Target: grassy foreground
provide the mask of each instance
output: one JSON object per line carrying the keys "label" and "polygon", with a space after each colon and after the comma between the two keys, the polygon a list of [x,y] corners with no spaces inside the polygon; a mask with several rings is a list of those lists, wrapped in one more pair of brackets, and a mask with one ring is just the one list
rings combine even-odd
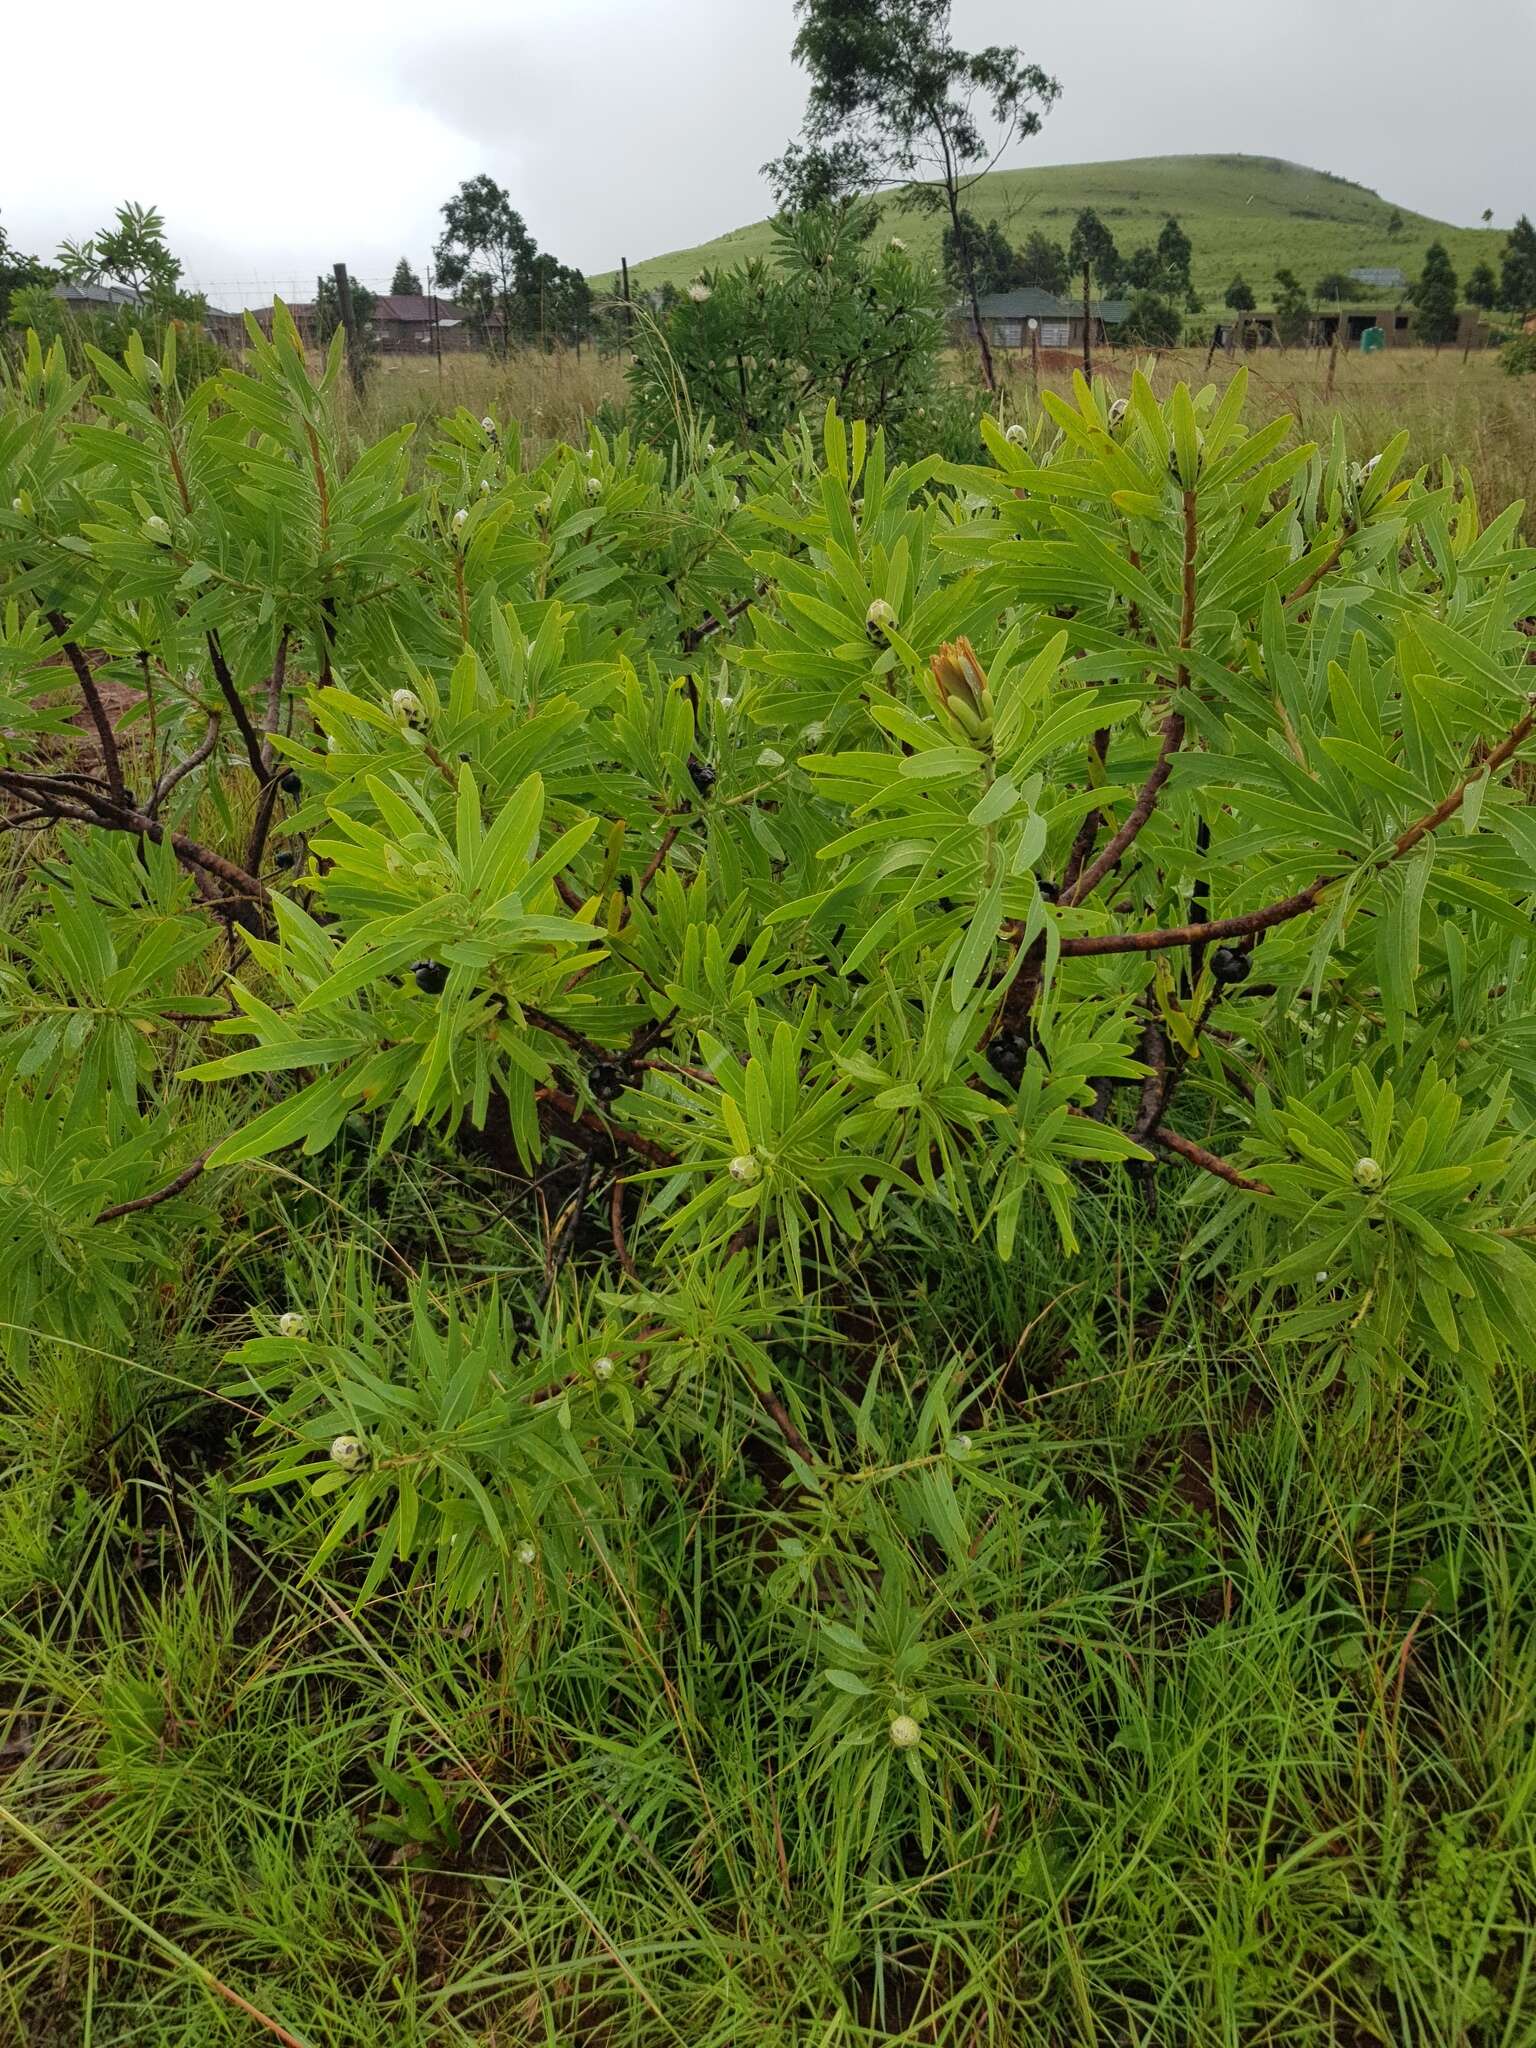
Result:
{"label": "grassy foreground", "polygon": [[[632,1215],[567,1150],[526,1168],[448,1119],[374,1151],[362,1113],[331,1124],[316,1156],[251,1151],[201,1180],[137,1245],[111,1343],[82,1317],[29,1328],[0,1285],[0,2038],[51,2048],[205,2048],[270,2039],[305,2048],[631,2048],[942,2047],[1521,2048],[1536,2038],[1536,1493],[1529,1383],[1519,1352],[1335,1371],[1316,1333],[1361,1325],[1336,1261],[1322,1319],[1258,1319],[1255,1282],[1209,1260],[1209,1210],[1179,1177],[1074,1170],[1075,1255],[1032,1199],[1005,1260],[936,1205],[897,1205],[827,1257],[837,1288],[756,1297],[739,1261],[693,1262]],[[459,1395],[472,1384],[431,1331],[496,1296],[522,1305],[489,1375],[532,1387],[553,1430],[563,1396],[626,1401],[609,1514],[558,1465],[532,1519],[509,1488],[494,1599],[444,1599],[459,1534],[438,1545],[444,1586],[335,1511],[358,1439],[320,1430],[332,1468],[302,1494],[273,1485],[273,1447],[314,1432],[259,1371],[285,1343],[379,1346],[399,1369],[378,1400],[431,1383],[411,1425],[422,1468],[477,1456]],[[56,830],[0,835],[6,1000],[28,1014],[21,1082],[45,1070],[83,1009],[153,1043],[118,1092],[152,1104],[184,1160],[261,1106],[267,1076],[237,1073],[224,1109],[186,1071],[205,1049],[195,997],[222,982],[237,948],[212,929],[146,1018],[129,984],[174,909],[165,858],[121,840],[113,858]],[[1412,402],[1426,462],[1509,388],[1449,362],[1374,367],[1336,394],[1361,449]],[[49,1233],[79,1250],[60,1176],[33,1173],[11,1125],[0,1158],[19,1269]],[[76,997],[66,917],[41,888],[63,868],[79,930],[155,885],[155,918],[115,918],[129,960]],[[258,782],[227,759],[176,815],[189,833],[249,845]],[[1328,1015],[1349,1062],[1382,1027],[1373,957]],[[1472,444],[1488,492],[1531,455],[1513,410]],[[434,371],[372,386],[370,434],[428,403]],[[726,735],[730,692],[706,708],[728,805],[749,749]],[[1280,362],[1311,432],[1327,417],[1318,364]],[[750,1350],[768,1343],[799,1422],[752,1390]],[[1522,987],[1525,941],[1517,909],[1503,923],[1498,999]],[[124,721],[124,780],[150,787],[155,734]],[[624,512],[618,484],[583,475],[579,526]],[[441,521],[436,591],[466,590],[453,514]],[[33,1123],[43,1160],[74,1073],[59,1066]],[[707,821],[682,844],[691,882],[722,856]],[[443,996],[426,958],[380,1004]],[[676,583],[648,567],[650,597],[672,649]],[[621,1367],[597,1350],[615,1294],[626,1303]],[[456,445],[486,471],[503,459],[469,418]],[[1417,1035],[1374,1050],[1410,1076],[1425,1064]],[[528,745],[528,697],[508,691],[502,730]],[[447,712],[438,728],[450,759],[482,744]],[[665,1344],[709,1369],[645,1377]],[[673,529],[648,517],[635,552],[650,566]],[[634,907],[609,936],[631,946],[658,913]],[[467,455],[443,502],[480,505]],[[622,1037],[636,1006],[611,999],[601,1028]],[[156,529],[126,540],[164,578]],[[1487,1219],[1496,1238],[1528,1234],[1523,1210]],[[514,508],[540,488],[519,472],[500,481]],[[362,640],[341,644],[340,674],[362,675]],[[374,690],[396,681],[382,634]],[[797,1428],[836,1455],[808,1464]]]}
{"label": "grassy foreground", "polygon": [[[942,1287],[915,1287],[898,1251],[851,1279],[844,1337],[866,1360],[862,1467],[840,1480],[815,1537],[786,1535],[787,1475],[761,1448],[734,1471],[677,1463],[646,1488],[647,1515],[512,1662],[494,1633],[440,1634],[391,1588],[354,1613],[348,1560],[304,1577],[291,1528],[230,1490],[248,1417],[211,1397],[208,1360],[239,1333],[242,1292],[325,1298],[362,1241],[404,1260],[441,1230],[480,1226],[488,1272],[528,1268],[489,1201],[422,1157],[354,1215],[286,1175],[271,1184],[269,1222],[240,1228],[203,1300],[168,1287],[148,1301],[131,1357],[58,1347],[4,1393],[0,1765],[0,2037],[38,2044],[436,2044],[1129,2043],[1527,2043],[1536,2033],[1529,1929],[1536,1910],[1536,1500],[1525,1389],[1504,1385],[1492,1413],[1406,1380],[1358,1415],[1309,1378],[1305,1356],[1267,1357],[1235,1316],[1179,1279],[1181,1220],[1110,1204],[1094,1244],[1069,1269],[1043,1235],[1005,1272],[972,1248],[948,1248]],[[878,1628],[891,1647],[922,1634],[925,1691],[977,1738],[949,1761],[974,1788],[964,1814],[936,1811],[930,1857],[909,1799],[889,1798],[870,1844],[861,1761],[812,1740],[827,1695],[796,1611],[799,1582],[858,1572],[838,1540],[851,1493],[888,1531]],[[934,1458],[918,1447],[916,1412],[938,1392],[963,1428],[985,1514],[947,1557],[911,1533]],[[272,1229],[283,1216],[308,1238],[307,1269],[272,1272]],[[923,1875],[871,1878],[874,1845]]]}

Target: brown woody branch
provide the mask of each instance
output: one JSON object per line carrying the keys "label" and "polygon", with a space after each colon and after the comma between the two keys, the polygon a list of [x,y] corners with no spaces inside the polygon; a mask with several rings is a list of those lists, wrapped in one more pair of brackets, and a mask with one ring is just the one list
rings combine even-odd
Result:
{"label": "brown woody branch", "polygon": [[1274,1191],[1263,1181],[1242,1174],[1219,1156],[1205,1147],[1160,1124],[1149,1133],[1154,1142],[1242,1191],[1271,1196]]}
{"label": "brown woody branch", "polygon": [[[1255,935],[1313,910],[1325,890],[1343,879],[1340,874],[1321,875],[1293,895],[1252,912],[1153,930],[1064,936],[1059,943],[1063,958],[1164,950]],[[1401,832],[1386,853],[1368,866],[1368,872],[1377,874],[1411,852],[1423,839],[1459,813],[1472,786],[1501,769],[1536,728],[1536,697],[1527,713],[1440,803]]]}
{"label": "brown woody branch", "polygon": [[104,1224],[128,1215],[152,1209],[181,1193],[201,1176],[215,1147],[211,1145],[169,1183],[158,1189],[134,1199],[104,1208],[94,1219],[96,1224]]}
{"label": "brown woody branch", "polygon": [[751,595],[727,608],[722,618],[708,614],[699,625],[685,629],[679,636],[679,647],[684,654],[692,653],[709,638],[737,620],[747,612],[754,600]]}
{"label": "brown woody branch", "polygon": [[244,743],[249,763],[259,783],[264,783],[267,778],[262,739],[251,719],[223,653],[218,633],[210,628],[206,637],[211,661],[219,688]]}
{"label": "brown woody branch", "polygon": [[79,685],[87,710],[97,734],[106,779],[113,798],[121,802],[125,788],[115,733],[99,692],[87,657],[79,645],[71,638],[69,621],[58,610],[48,612],[49,624],[61,644]]}
{"label": "brown woody branch", "polygon": [[1071,907],[1087,897],[1130,847],[1152,815],[1183,741],[1186,723],[1184,713],[1178,708],[1179,694],[1189,686],[1188,653],[1193,643],[1196,614],[1196,587],[1195,564],[1198,534],[1195,492],[1187,490],[1183,494],[1182,606],[1178,646],[1181,658],[1176,671],[1174,705],[1165,721],[1156,761],[1135,800],[1130,814],[1099,854],[1061,895],[1064,906]]}

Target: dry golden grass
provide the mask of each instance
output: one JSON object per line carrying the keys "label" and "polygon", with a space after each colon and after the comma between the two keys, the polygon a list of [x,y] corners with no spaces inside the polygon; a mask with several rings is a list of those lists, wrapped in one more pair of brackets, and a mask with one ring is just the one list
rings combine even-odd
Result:
{"label": "dry golden grass", "polygon": [[474,413],[520,423],[527,444],[538,454],[557,441],[584,443],[587,423],[606,399],[621,405],[625,397],[624,359],[585,348],[582,352],[521,350],[504,359],[481,353],[446,355],[440,365],[434,360],[385,358],[372,368],[362,400],[343,379],[334,398],[339,423],[357,446],[367,445],[407,421],[425,424],[462,406]]}
{"label": "dry golden grass", "polygon": [[[1244,358],[1250,373],[1250,410],[1254,417],[1290,412],[1303,439],[1327,440],[1334,413],[1342,420],[1352,455],[1372,454],[1403,427],[1412,435],[1406,465],[1437,463],[1445,456],[1469,472],[1485,515],[1515,500],[1536,501],[1536,378],[1508,378],[1493,352],[1474,354],[1464,362],[1458,350],[1397,349],[1368,356],[1339,352],[1332,395],[1327,395],[1327,352],[1306,350],[1257,350]],[[1199,386],[1212,380],[1224,388],[1236,365],[1220,352],[1206,371],[1204,350],[1176,350],[1156,356],[1150,382],[1160,397],[1180,378]],[[1099,354],[1094,367],[1113,385],[1128,385],[1134,365],[1149,360],[1122,349]],[[1016,402],[1028,396],[1030,379],[1028,355],[1010,355],[1005,369]],[[1053,389],[1068,390],[1072,371],[1066,366],[1041,380]]]}
{"label": "dry golden grass", "polygon": [[[1327,394],[1327,354],[1305,350],[1255,352],[1247,357],[1253,414],[1291,413],[1303,438],[1327,439],[1335,412],[1342,419],[1352,454],[1368,456],[1404,426],[1410,431],[1409,465],[1451,460],[1468,471],[1486,512],[1517,499],[1536,501],[1536,379],[1507,378],[1493,354],[1400,349],[1369,356],[1340,352],[1332,395]],[[626,395],[625,358],[583,353],[523,351],[505,360],[482,354],[448,356],[439,369],[435,362],[387,360],[376,366],[361,402],[344,383],[335,395],[339,419],[358,446],[409,420],[427,423],[459,406],[520,423],[530,452],[538,455],[556,440],[583,442],[587,423],[605,401],[622,406]],[[1202,350],[1177,350],[1152,358],[1152,384],[1160,396],[1178,379],[1226,384],[1234,361],[1219,352],[1207,372]],[[1015,409],[1027,400],[1031,386],[1028,354],[999,357],[999,369]],[[1100,352],[1095,365],[1113,385],[1126,385],[1140,356],[1121,350]],[[1042,380],[1062,392],[1070,387],[1071,368],[1064,363]],[[957,354],[950,361],[951,375],[968,375],[969,363]]]}

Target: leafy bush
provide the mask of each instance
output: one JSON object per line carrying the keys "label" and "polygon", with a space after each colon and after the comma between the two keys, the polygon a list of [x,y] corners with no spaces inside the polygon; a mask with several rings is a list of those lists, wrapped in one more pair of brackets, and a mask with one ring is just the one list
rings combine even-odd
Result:
{"label": "leafy bush", "polygon": [[803,413],[835,396],[842,409],[886,430],[916,452],[927,447],[921,416],[934,397],[943,338],[942,297],[936,280],[894,236],[872,254],[867,245],[877,216],[874,207],[865,203],[806,210],[775,222],[776,268],[760,260],[700,278],[666,315],[638,329],[631,410],[640,434],[665,442],[686,438],[694,421],[745,448],[760,446],[795,428]]}
{"label": "leafy bush", "polygon": [[1178,309],[1166,299],[1149,290],[1139,289],[1132,296],[1120,334],[1128,342],[1154,348],[1176,347],[1180,341],[1183,323]]}
{"label": "leafy bush", "polygon": [[[1529,658],[1536,566],[1511,510],[1488,522],[1452,476],[1396,478],[1401,440],[1366,467],[1243,420],[1244,385],[1115,400],[1083,383],[1007,433],[987,420],[988,462],[891,461],[884,436],[836,413],[750,458],[679,469],[619,436],[523,468],[515,431],[461,414],[444,422],[413,491],[403,431],[344,466],[319,385],[281,314],[272,343],[190,394],[135,341],[90,394],[34,342],[9,389],[0,438],[0,782],[16,829],[54,828],[5,937],[3,1255],[23,1323],[99,1334],[145,1275],[182,1257],[209,1194],[284,1152],[388,1163],[413,1142],[490,1147],[544,1246],[542,1283],[465,1303],[422,1280],[402,1329],[341,1274],[321,1298],[266,1303],[231,1369],[278,1441],[266,1483],[309,1488],[322,1549],[366,1533],[374,1585],[402,1559],[458,1602],[553,1597],[631,1429],[639,1396],[674,1398],[705,1428],[728,1386],[759,1400],[805,1474],[832,1419],[783,1386],[783,1359],[822,1330],[850,1263],[891,1238],[985,1237],[1008,1262],[1047,1219],[1069,1253],[1112,1179],[1174,1177],[1208,1274],[1362,1397],[1406,1366],[1483,1378],[1520,1350],[1532,1318],[1530,949],[1536,834],[1516,773],[1534,726]],[[241,949],[228,981],[214,965],[220,925]],[[105,683],[134,699],[114,732]]]}
{"label": "leafy bush", "polygon": [[1502,351],[1500,361],[1507,375],[1515,376],[1536,373],[1536,333],[1518,335],[1507,342]]}

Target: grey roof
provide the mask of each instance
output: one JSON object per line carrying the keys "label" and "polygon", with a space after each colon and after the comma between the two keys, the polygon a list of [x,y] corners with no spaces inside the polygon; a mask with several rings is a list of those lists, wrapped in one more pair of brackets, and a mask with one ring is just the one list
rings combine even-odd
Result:
{"label": "grey roof", "polygon": [[[1039,288],[1023,288],[982,296],[979,301],[980,313],[985,320],[1062,319],[1082,314],[1082,299],[1057,296]],[[1128,313],[1128,302],[1116,300],[1094,301],[1094,309],[1108,325],[1118,324]]]}
{"label": "grey roof", "polygon": [[54,287],[53,296],[69,303],[116,306],[120,305],[137,306],[140,302],[140,295],[129,288],[91,284],[73,284],[61,283]]}
{"label": "grey roof", "polygon": [[1405,274],[1401,268],[1389,266],[1385,267],[1366,267],[1353,268],[1348,274],[1351,278],[1366,285],[1380,289],[1405,287],[1407,282]]}

